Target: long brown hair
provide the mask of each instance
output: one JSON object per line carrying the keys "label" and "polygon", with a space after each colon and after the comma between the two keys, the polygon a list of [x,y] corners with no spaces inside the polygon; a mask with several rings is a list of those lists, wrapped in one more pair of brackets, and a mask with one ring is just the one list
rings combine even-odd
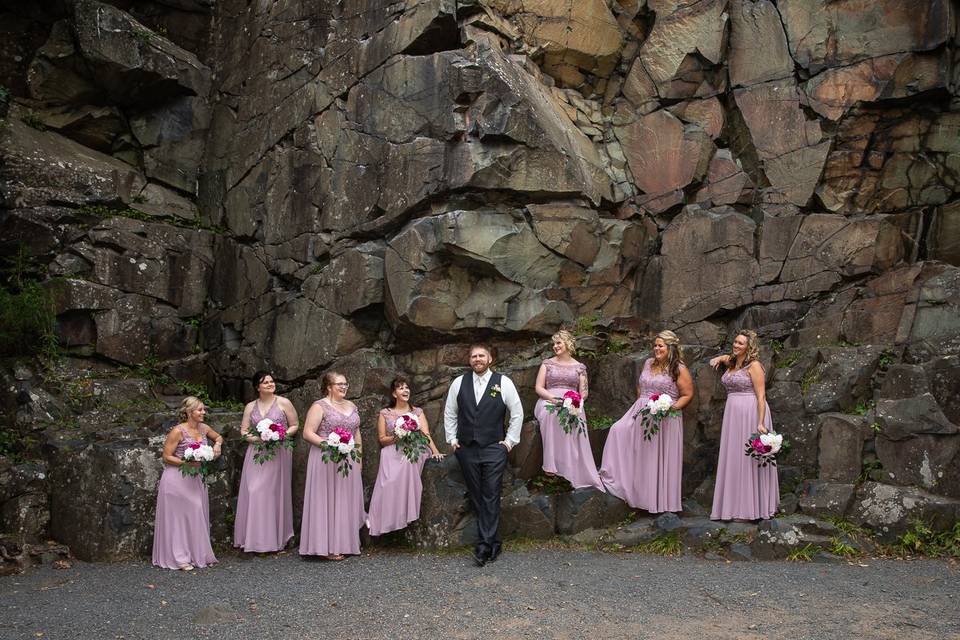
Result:
{"label": "long brown hair", "polygon": [[[409,387],[410,383],[408,378],[402,374],[398,374],[390,383],[390,390],[387,395],[387,404],[386,408],[391,409],[396,408],[397,404],[397,399],[393,396],[393,392],[397,390],[401,386],[405,384]],[[410,404],[411,411],[415,408],[411,401]]]}

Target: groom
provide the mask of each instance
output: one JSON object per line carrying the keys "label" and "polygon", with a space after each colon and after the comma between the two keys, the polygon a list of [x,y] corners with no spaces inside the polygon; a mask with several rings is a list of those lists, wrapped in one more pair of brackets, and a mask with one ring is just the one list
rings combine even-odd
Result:
{"label": "groom", "polygon": [[[519,442],[523,415],[523,410],[516,388],[509,378],[490,370],[493,360],[492,348],[484,343],[475,343],[470,346],[469,362],[472,372],[458,377],[452,383],[447,395],[444,413],[446,439],[453,449],[461,468],[478,523],[479,540],[473,551],[473,558],[478,566],[495,561],[501,552],[501,542],[497,534],[499,523],[502,479],[510,449]],[[509,428],[505,430],[505,416],[509,411]]]}

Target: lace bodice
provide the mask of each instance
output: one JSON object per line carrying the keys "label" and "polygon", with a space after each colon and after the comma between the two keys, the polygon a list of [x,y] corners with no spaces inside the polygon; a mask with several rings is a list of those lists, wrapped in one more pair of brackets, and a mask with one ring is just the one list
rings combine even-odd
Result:
{"label": "lace bodice", "polygon": [[175,457],[182,459],[184,451],[188,445],[195,442],[199,442],[202,444],[207,444],[207,439],[205,435],[202,436],[198,439],[193,439],[189,434],[186,428],[182,426],[177,427],[181,430],[182,437],[176,448],[174,453]]}
{"label": "lace bodice", "polygon": [[660,372],[654,373],[652,370],[652,358],[645,361],[639,380],[641,399],[645,400],[654,394],[668,394],[675,402],[679,397],[679,390],[675,382],[668,372]]}
{"label": "lace bodice", "polygon": [[586,366],[581,363],[576,363],[562,364],[548,360],[546,360],[542,363],[546,366],[544,388],[549,389],[559,389],[579,391],[579,382],[581,373],[586,375]]}
{"label": "lace bodice", "polygon": [[259,422],[265,418],[272,420],[275,423],[282,424],[285,428],[288,426],[285,413],[280,408],[276,397],[273,403],[268,410],[265,415],[261,415],[260,410],[259,403],[255,401],[250,416],[250,424],[253,429]]}
{"label": "lace bodice", "polygon": [[[393,408],[385,408],[380,411],[380,414],[385,418],[386,431],[388,435],[393,433],[395,429],[395,422],[402,414],[402,413]],[[409,413],[418,418],[422,415],[422,410],[418,407],[414,407],[408,412],[403,413]]]}
{"label": "lace bodice", "polygon": [[753,383],[746,367],[736,370],[728,370],[721,376],[721,381],[726,389],[727,393],[754,393]]}
{"label": "lace bodice", "polygon": [[360,421],[359,415],[355,407],[346,415],[339,411],[326,399],[322,399],[315,402],[321,404],[324,412],[323,417],[317,429],[317,435],[322,438],[326,438],[336,427],[341,427],[349,430],[355,434],[359,431]]}

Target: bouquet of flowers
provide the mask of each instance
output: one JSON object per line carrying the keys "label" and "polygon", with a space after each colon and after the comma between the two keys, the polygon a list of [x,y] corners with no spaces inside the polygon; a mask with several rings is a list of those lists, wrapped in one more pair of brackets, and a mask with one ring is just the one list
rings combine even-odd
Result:
{"label": "bouquet of flowers", "polygon": [[410,463],[416,463],[429,447],[429,439],[420,429],[419,423],[416,417],[410,414],[404,414],[397,418],[394,424],[394,435],[396,439],[396,447]]}
{"label": "bouquet of flowers", "polygon": [[585,424],[583,419],[582,402],[582,397],[577,391],[569,390],[562,396],[560,404],[550,403],[546,403],[545,410],[550,413],[555,413],[559,424],[566,434],[574,433],[581,434],[585,433]]}
{"label": "bouquet of flowers", "polygon": [[754,432],[747,441],[745,445],[745,455],[757,460],[759,467],[763,468],[769,465],[776,466],[776,456],[780,451],[784,444],[784,440],[782,435],[770,431],[762,435],[758,432]]}
{"label": "bouquet of flowers", "polygon": [[321,445],[322,451],[322,459],[324,463],[333,463],[339,466],[337,470],[342,476],[347,477],[351,470],[351,462],[360,462],[360,453],[356,448],[352,432],[342,427],[336,427]]}
{"label": "bouquet of flowers", "polygon": [[645,440],[649,440],[659,432],[663,418],[676,417],[680,415],[680,411],[672,409],[673,400],[668,394],[662,393],[654,393],[648,400],[632,417],[635,421],[639,416],[644,429],[643,436]]}
{"label": "bouquet of flowers", "polygon": [[259,464],[263,464],[274,458],[278,450],[282,447],[292,450],[296,445],[292,437],[287,437],[286,427],[269,419],[263,419],[254,426],[260,439],[254,445],[256,449],[254,456],[254,461]]}
{"label": "bouquet of flowers", "polygon": [[184,464],[180,465],[180,471],[183,476],[190,477],[198,476],[205,477],[212,472],[212,462],[214,459],[214,451],[211,446],[197,442],[192,442],[185,447],[182,457]]}

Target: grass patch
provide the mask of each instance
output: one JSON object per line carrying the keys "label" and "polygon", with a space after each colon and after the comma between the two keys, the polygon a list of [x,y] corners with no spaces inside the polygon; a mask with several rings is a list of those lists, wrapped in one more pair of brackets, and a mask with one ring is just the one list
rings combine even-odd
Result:
{"label": "grass patch", "polygon": [[16,254],[5,260],[4,277],[4,286],[0,286],[0,356],[40,356],[52,361],[59,356],[59,347],[56,335],[56,321],[52,293],[38,281],[42,270],[37,270],[26,250],[22,246]]}
{"label": "grass patch", "polygon": [[657,537],[636,547],[637,551],[645,553],[668,556],[678,555],[682,552],[683,546],[679,536],[676,532],[668,532]]}
{"label": "grass patch", "polygon": [[839,531],[848,536],[855,535],[868,535],[868,533],[865,529],[858,525],[841,517],[831,517],[827,520],[832,523]]}
{"label": "grass patch", "polygon": [[30,111],[29,113],[24,114],[21,118],[21,122],[30,127],[38,131],[47,131],[47,126],[40,117]]}
{"label": "grass patch", "polygon": [[802,547],[795,548],[788,553],[786,559],[792,562],[807,562],[811,561],[817,549],[812,544],[808,543]]}
{"label": "grass patch", "polygon": [[789,368],[795,365],[800,359],[802,355],[801,351],[792,351],[784,356],[784,358],[778,361],[775,368],[780,369]]}
{"label": "grass patch", "polygon": [[572,331],[575,336],[593,335],[597,329],[597,323],[601,320],[601,316],[600,312],[596,311],[592,313],[578,317]]}
{"label": "grass patch", "polygon": [[960,558],[960,521],[956,522],[950,530],[936,532],[931,525],[920,519],[916,519],[911,522],[910,528],[902,535],[898,537],[896,549],[905,555],[932,557],[936,558],[943,557]]}
{"label": "grass patch", "polygon": [[783,341],[778,339],[770,340],[770,348],[773,356],[777,356],[783,351],[784,347]]}
{"label": "grass patch", "polygon": [[832,537],[829,552],[836,556],[845,557],[849,557],[859,555],[859,551],[853,546],[840,539],[839,537]]}
{"label": "grass patch", "polygon": [[802,394],[806,395],[812,386],[820,382],[821,376],[820,366],[818,365],[805,373],[800,382],[800,389]]}

